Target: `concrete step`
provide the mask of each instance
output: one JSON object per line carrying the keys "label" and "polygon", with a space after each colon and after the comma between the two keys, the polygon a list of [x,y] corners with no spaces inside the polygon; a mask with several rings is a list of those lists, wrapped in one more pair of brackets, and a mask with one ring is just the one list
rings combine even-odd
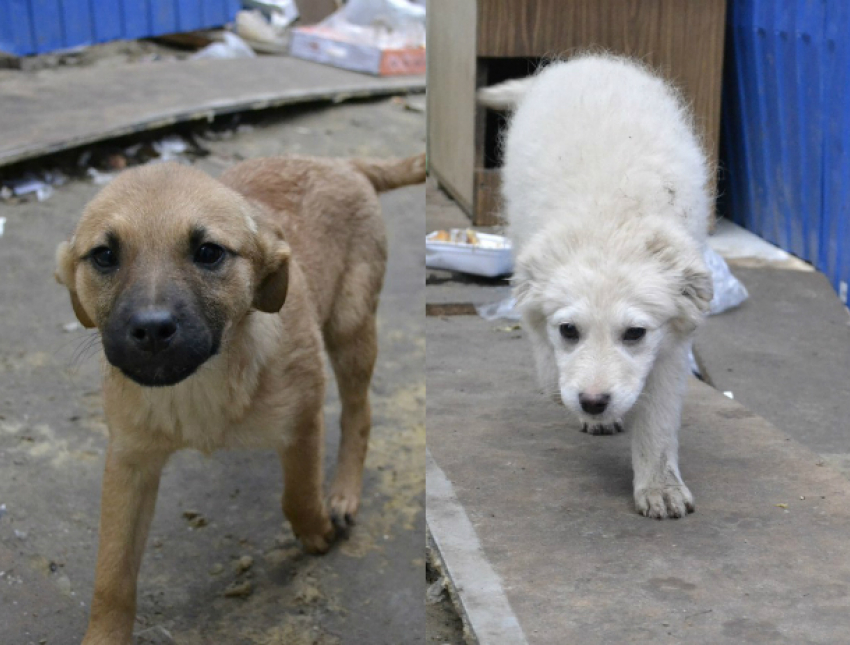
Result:
{"label": "concrete step", "polygon": [[749,268],[732,265],[733,271],[749,290],[750,297],[740,308],[709,318],[697,335],[695,351],[709,381],[720,391],[731,391],[735,399],[850,475],[850,432],[847,425],[850,418],[850,397],[846,396],[850,378],[850,318],[826,277],[822,273],[781,270],[773,268]]}
{"label": "concrete step", "polygon": [[468,622],[481,643],[841,643],[850,631],[850,482],[821,461],[818,455],[762,418],[708,386],[694,381],[688,393],[681,436],[681,472],[696,497],[697,512],[683,520],[657,522],[636,515],[631,498],[630,434],[596,437],[583,434],[562,408],[537,395],[529,349],[521,331],[505,333],[472,316],[427,319],[428,435],[427,522]]}

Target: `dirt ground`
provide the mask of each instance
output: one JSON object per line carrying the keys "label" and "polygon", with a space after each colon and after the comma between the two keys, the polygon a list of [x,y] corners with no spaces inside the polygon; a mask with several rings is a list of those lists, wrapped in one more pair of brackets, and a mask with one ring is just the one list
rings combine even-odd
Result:
{"label": "dirt ground", "polygon": [[[281,476],[276,454],[263,452],[225,452],[207,458],[192,452],[178,453],[167,466],[139,582],[137,643],[304,645],[423,643],[425,638],[424,595],[424,462],[425,432],[423,230],[424,186],[389,193],[381,198],[390,238],[390,262],[379,315],[380,354],[373,384],[374,422],[360,517],[348,540],[340,542],[326,557],[304,556],[279,511]],[[4,317],[0,335],[0,556],[11,553],[12,563],[0,561],[0,623],[12,609],[22,631],[3,634],[3,643],[79,643],[93,584],[101,474],[107,435],[101,408],[96,337],[78,328],[65,292],[52,280],[54,246],[70,234],[84,205],[99,189],[89,181],[75,180],[57,188],[49,200],[0,205],[5,224],[0,242],[0,305]],[[388,100],[289,110],[224,140],[203,143],[212,153],[194,163],[214,175],[242,159],[284,153],[387,156],[419,153],[425,147],[425,116]],[[329,473],[336,459],[338,401],[333,387],[326,405],[328,435],[326,463]],[[30,596],[18,586],[34,576],[56,594],[40,596],[42,605],[19,607],[16,600]],[[61,602],[76,608],[63,619],[63,630],[48,632],[46,618]],[[244,598],[224,597],[225,588],[250,581],[251,593]],[[199,513],[207,524],[193,527],[186,512]]]}

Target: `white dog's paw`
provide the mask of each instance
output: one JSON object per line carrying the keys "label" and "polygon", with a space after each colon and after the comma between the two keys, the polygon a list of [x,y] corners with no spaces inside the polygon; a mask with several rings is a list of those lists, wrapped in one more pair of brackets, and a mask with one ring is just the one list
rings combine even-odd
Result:
{"label": "white dog's paw", "polygon": [[689,513],[694,512],[695,508],[693,496],[687,487],[683,484],[669,484],[662,487],[639,489],[635,491],[635,501],[637,511],[647,517],[658,519],[685,517]]}
{"label": "white dog's paw", "polygon": [[581,431],[595,436],[602,435],[615,435],[624,431],[623,427],[618,421],[611,425],[595,425],[583,424]]}

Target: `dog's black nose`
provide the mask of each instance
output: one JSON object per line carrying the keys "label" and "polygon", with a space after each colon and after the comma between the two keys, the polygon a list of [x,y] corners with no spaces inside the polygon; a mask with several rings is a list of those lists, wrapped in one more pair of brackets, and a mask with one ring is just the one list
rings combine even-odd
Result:
{"label": "dog's black nose", "polygon": [[607,407],[610,401],[610,394],[588,395],[581,393],[579,395],[579,400],[582,410],[586,413],[592,415],[599,415],[603,413]]}
{"label": "dog's black nose", "polygon": [[143,310],[135,313],[131,318],[129,324],[129,333],[132,341],[139,350],[149,353],[155,354],[167,347],[177,330],[177,324],[171,312],[164,310]]}

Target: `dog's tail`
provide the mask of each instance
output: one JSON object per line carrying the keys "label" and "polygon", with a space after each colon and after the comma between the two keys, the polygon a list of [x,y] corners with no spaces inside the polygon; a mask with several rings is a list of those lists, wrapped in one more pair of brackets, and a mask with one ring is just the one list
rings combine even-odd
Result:
{"label": "dog's tail", "polygon": [[383,192],[409,185],[423,183],[426,178],[426,166],[425,153],[403,159],[388,159],[356,158],[350,160],[351,164],[371,182],[377,192]]}
{"label": "dog's tail", "polygon": [[484,107],[496,110],[505,110],[510,111],[515,109],[527,92],[535,77],[526,77],[526,78],[511,80],[491,86],[479,89],[477,93],[477,100],[478,104]]}

